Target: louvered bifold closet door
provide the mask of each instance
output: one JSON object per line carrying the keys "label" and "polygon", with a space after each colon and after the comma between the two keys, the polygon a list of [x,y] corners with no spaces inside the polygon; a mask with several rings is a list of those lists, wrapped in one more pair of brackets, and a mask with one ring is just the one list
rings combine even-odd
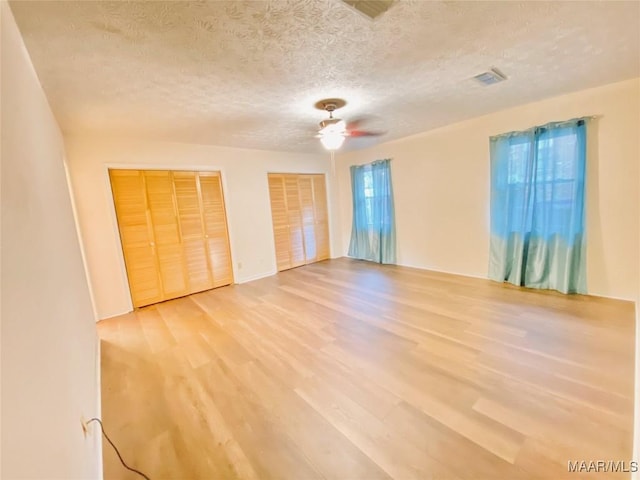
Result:
{"label": "louvered bifold closet door", "polygon": [[203,172],[152,170],[145,171],[129,170],[109,170],[114,200],[131,293],[134,306],[139,307],[232,283],[233,277],[225,209],[220,174],[216,172]]}
{"label": "louvered bifold closet door", "polygon": [[330,258],[329,229],[327,199],[325,177],[324,175],[313,175],[313,200],[315,215],[315,233],[317,256],[318,261]]}
{"label": "louvered bifold closet door", "polygon": [[325,178],[324,174],[281,174],[269,173],[268,178],[272,217],[277,268],[280,271],[329,258],[329,235]]}
{"label": "louvered bifold closet door", "polygon": [[179,225],[182,237],[182,241],[188,281],[188,292],[193,293],[213,288],[214,286],[212,271],[209,260],[204,229],[204,223],[201,205],[201,197],[197,172],[190,172],[174,171],[173,179]]}
{"label": "louvered bifold closet door", "polygon": [[284,179],[283,175],[269,174],[268,177],[274,235],[277,269],[279,271],[285,270],[291,268],[288,217],[286,202]]}
{"label": "louvered bifold closet door", "polygon": [[172,172],[168,171],[144,171],[147,193],[148,203],[154,235],[160,274],[165,298],[173,298],[189,294],[187,268],[185,260],[179,223],[177,217]]}
{"label": "louvered bifold closet door", "polygon": [[212,271],[214,288],[233,283],[233,276],[225,207],[221,179],[218,173],[202,172],[198,174],[201,194],[204,230],[208,255]]}
{"label": "louvered bifold closet door", "polygon": [[133,304],[136,308],[164,300],[160,279],[157,273],[158,268],[155,250],[153,232],[148,214],[145,180],[143,172],[132,170],[109,170],[115,209],[118,220],[120,235]]}
{"label": "louvered bifold closet door", "polygon": [[305,258],[305,263],[309,263],[317,261],[317,251],[315,227],[315,213],[313,193],[313,176],[309,175],[298,175],[298,184],[304,244]]}
{"label": "louvered bifold closet door", "polygon": [[301,204],[298,186],[298,175],[284,175],[286,201],[288,218],[291,267],[297,267],[306,263],[305,259],[304,240],[301,210]]}

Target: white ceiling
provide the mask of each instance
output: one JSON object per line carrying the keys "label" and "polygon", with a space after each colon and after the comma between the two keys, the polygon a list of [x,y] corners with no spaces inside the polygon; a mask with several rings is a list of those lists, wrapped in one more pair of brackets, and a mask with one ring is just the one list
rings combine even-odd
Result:
{"label": "white ceiling", "polygon": [[[339,113],[342,119],[367,114],[380,115],[369,126],[389,131],[379,141],[387,141],[501,109],[573,91],[640,76],[640,2],[453,2],[400,0],[375,22],[338,0],[269,0],[265,1],[138,1],[116,2],[86,1],[13,1],[9,2],[45,91],[63,131],[80,134],[90,133],[262,149],[320,152],[314,129],[324,115],[312,105],[324,97],[342,97],[349,102]],[[495,66],[509,77],[509,81],[484,88],[469,78]]]}

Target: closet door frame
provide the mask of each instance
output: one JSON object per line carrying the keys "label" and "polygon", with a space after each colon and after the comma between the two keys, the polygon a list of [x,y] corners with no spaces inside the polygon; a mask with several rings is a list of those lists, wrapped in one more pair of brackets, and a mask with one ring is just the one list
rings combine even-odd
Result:
{"label": "closet door frame", "polygon": [[[329,205],[327,182],[327,173],[323,172],[290,172],[266,171],[267,193],[269,197],[269,201],[271,216],[272,237],[274,240],[274,259],[276,267],[276,272],[279,272],[329,259],[331,258],[331,236],[329,212]],[[315,197],[313,177],[317,176],[322,177],[324,186],[325,196],[325,209],[327,214],[326,221],[328,232],[328,237],[327,239],[329,252],[326,258],[319,259],[316,253],[316,260],[309,262],[306,261],[306,249],[303,232],[303,250],[305,258],[305,262],[301,265],[291,266],[282,270],[278,270],[277,254],[276,247],[275,232],[273,224],[273,211],[271,207],[271,195],[269,181],[271,175],[282,177],[282,182],[284,190],[285,204],[285,208],[287,205],[286,182],[284,177],[289,176],[304,177],[310,177],[312,193],[312,200],[314,203],[314,217],[315,219],[314,226],[318,224],[316,216]],[[300,201],[300,188],[298,182],[298,196]],[[301,213],[301,225],[303,223]],[[317,237],[316,239],[316,249],[317,247]],[[317,236],[317,232],[313,234]]]}
{"label": "closet door frame", "polygon": [[128,311],[132,311],[135,309],[128,278],[122,242],[120,237],[119,228],[111,184],[109,170],[158,170],[181,171],[192,171],[200,173],[213,172],[218,172],[220,175],[221,187],[225,206],[225,218],[226,222],[232,271],[232,278],[234,283],[237,276],[236,266],[233,260],[233,253],[232,248],[234,235],[229,224],[229,215],[226,209],[228,203],[226,177],[226,173],[224,168],[215,164],[207,165],[174,165],[158,163],[103,163],[103,186],[106,197],[112,228],[113,235],[112,239],[117,247],[118,253],[118,264],[120,272],[121,285],[128,293]]}

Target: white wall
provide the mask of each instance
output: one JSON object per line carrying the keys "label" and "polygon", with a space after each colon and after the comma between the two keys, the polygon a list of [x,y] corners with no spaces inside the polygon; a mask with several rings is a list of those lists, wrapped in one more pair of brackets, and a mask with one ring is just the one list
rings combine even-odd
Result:
{"label": "white wall", "polygon": [[348,166],[393,157],[392,166],[397,221],[398,263],[471,276],[486,277],[488,266],[489,236],[489,137],[496,134],[523,129],[552,121],[592,115],[601,117],[590,125],[587,190],[587,274],[588,290],[591,294],[633,300],[638,296],[638,183],[640,150],[638,146],[640,91],[640,79],[634,79],[525,105],[463,122],[371,148],[340,155],[338,159],[339,202],[342,230],[342,253],[346,254],[351,228],[351,198]]}
{"label": "white wall", "polygon": [[95,434],[85,440],[80,423],[81,417],[99,416],[98,351],[95,323],[73,215],[65,172],[63,139],[38,81],[8,5],[2,0],[0,7],[2,29],[1,38],[1,113],[2,135],[1,219],[2,265],[1,279],[2,441],[2,478],[101,478],[101,438]]}
{"label": "white wall", "polygon": [[[105,318],[131,311],[132,307],[118,232],[108,176],[108,167],[221,170],[226,204],[235,280],[238,283],[276,273],[276,265],[267,177],[267,172],[327,173],[330,212],[335,210],[331,200],[338,197],[332,193],[333,185],[329,155],[311,155],[198,145],[105,139],[66,137],[69,168],[98,317]],[[332,239],[339,241],[340,236],[335,233],[340,224],[330,218]],[[340,252],[339,242],[331,248],[333,252]]]}

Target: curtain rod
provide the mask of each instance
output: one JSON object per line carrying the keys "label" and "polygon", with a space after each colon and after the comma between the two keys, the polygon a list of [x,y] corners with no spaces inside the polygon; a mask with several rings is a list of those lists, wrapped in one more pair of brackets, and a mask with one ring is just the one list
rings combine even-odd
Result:
{"label": "curtain rod", "polygon": [[552,124],[562,124],[571,122],[575,121],[588,120],[593,120],[601,118],[604,115],[592,115],[588,116],[577,117],[565,120],[548,122],[544,124],[540,125],[533,126],[522,130],[507,132],[490,136],[490,139],[494,138],[498,138],[506,136],[511,136],[532,131],[533,130],[546,127]]}

